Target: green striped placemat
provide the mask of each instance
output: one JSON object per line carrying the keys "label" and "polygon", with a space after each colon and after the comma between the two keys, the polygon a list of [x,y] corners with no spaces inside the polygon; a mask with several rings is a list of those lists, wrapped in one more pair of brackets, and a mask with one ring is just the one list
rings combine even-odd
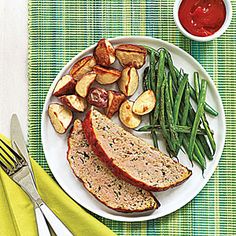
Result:
{"label": "green striped placemat", "polygon": [[[128,35],[145,35],[163,39],[177,45],[192,54],[205,68],[214,80],[217,86],[224,104],[227,126],[227,137],[224,152],[219,166],[211,179],[202,192],[192,201],[180,210],[168,216],[159,219],[146,222],[130,223],[116,222],[97,217],[99,219],[119,235],[236,235],[236,205],[235,201],[236,195],[236,160],[235,156],[236,150],[235,140],[236,136],[236,20],[234,16],[230,27],[221,38],[212,42],[204,43],[193,42],[181,35],[175,26],[172,15],[173,0],[54,0],[29,0],[29,141],[30,153],[46,171],[50,174],[42,149],[40,133],[40,122],[42,109],[45,97],[51,83],[61,68],[76,54],[103,37],[112,37]],[[232,1],[233,9],[236,10],[236,1]]]}

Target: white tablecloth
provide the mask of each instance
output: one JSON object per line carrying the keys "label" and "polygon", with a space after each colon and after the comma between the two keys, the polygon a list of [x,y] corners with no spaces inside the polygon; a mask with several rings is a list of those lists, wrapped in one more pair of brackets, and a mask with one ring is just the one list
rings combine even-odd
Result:
{"label": "white tablecloth", "polygon": [[15,113],[19,116],[25,136],[26,138],[27,130],[27,101],[28,97],[27,86],[28,82],[27,77],[27,41],[28,37],[27,28],[27,0],[0,0],[0,132],[6,135],[9,135],[10,119],[12,114]]}

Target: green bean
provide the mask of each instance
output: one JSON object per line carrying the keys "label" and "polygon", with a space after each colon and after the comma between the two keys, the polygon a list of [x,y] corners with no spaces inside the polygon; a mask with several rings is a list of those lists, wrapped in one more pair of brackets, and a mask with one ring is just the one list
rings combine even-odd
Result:
{"label": "green bean", "polygon": [[[150,71],[149,67],[146,67],[144,71],[143,82],[143,90],[145,91],[149,89],[151,89],[150,78]],[[158,147],[157,134],[158,133],[153,130],[151,130],[151,134],[153,142],[153,144],[157,149]],[[151,112],[149,115],[149,122],[152,126],[153,122],[153,115]]]}
{"label": "green bean", "polygon": [[195,91],[197,102],[199,101],[200,86],[199,76],[198,72],[194,72],[194,85]]}
{"label": "green bean", "polygon": [[204,135],[197,135],[197,139],[201,142],[200,143],[202,146],[208,159],[211,160],[213,160],[213,156],[209,146],[206,139]]}
{"label": "green bean", "polygon": [[180,123],[182,126],[186,125],[187,119],[188,119],[189,109],[191,104],[190,103],[190,93],[189,86],[187,83],[186,86],[185,91],[183,104],[184,104],[182,119]]}
{"label": "green bean", "polygon": [[154,111],[154,122],[157,122],[159,116],[159,112],[160,96],[160,92],[164,76],[165,70],[165,50],[161,50],[159,56],[160,54],[159,59],[158,70],[156,88],[156,105]]}
{"label": "green bean", "polygon": [[[196,138],[196,141],[195,141],[197,145],[201,151],[202,155],[205,157],[205,156],[210,160],[214,159],[213,158],[211,152],[211,151],[204,135],[205,134],[198,134]],[[189,114],[189,117],[187,121],[187,125],[190,127],[192,127],[192,123],[193,123],[195,117],[195,113],[191,107]],[[205,129],[203,129],[205,133],[206,136],[206,132]],[[200,128],[197,130],[202,130],[202,128]],[[214,132],[212,131],[211,131],[212,133]]]}
{"label": "green bean", "polygon": [[[208,113],[214,116],[218,116],[219,113],[213,108],[208,104],[206,102],[204,105],[204,110]],[[192,99],[196,102],[197,100],[195,93],[195,91],[193,87],[191,85],[190,88],[190,95]]]}
{"label": "green bean", "polygon": [[[154,129],[161,130],[161,126],[159,125],[146,125],[134,131],[141,132],[150,132],[152,130],[156,130]],[[192,127],[188,126],[176,125],[175,127],[175,131],[179,133],[183,133],[190,134],[192,129]],[[200,128],[197,130],[197,134],[200,135],[206,135],[206,133],[205,129]],[[166,129],[168,130],[169,128],[166,124]]]}
{"label": "green bean", "polygon": [[[212,160],[213,158],[213,156],[207,141],[205,136],[203,135],[198,135],[197,138],[197,140],[198,138],[205,151],[206,155],[209,160]],[[194,108],[190,108],[189,115],[188,123],[186,123],[190,126],[192,126],[192,124],[194,120],[196,114],[194,110],[192,109]],[[211,130],[212,135],[215,133]],[[206,136],[206,133],[205,134]]]}
{"label": "green bean", "polygon": [[173,111],[171,105],[169,90],[169,86],[167,82],[166,81],[165,94],[165,98],[166,110],[167,118],[170,134],[170,138],[174,148],[175,148],[175,151],[177,147],[179,150],[179,141],[177,132],[175,131],[175,127],[173,115]]}
{"label": "green bean", "polygon": [[170,100],[171,106],[172,108],[174,103],[173,94],[173,87],[171,73],[168,73],[168,82],[169,90]]}
{"label": "green bean", "polygon": [[151,54],[151,52],[154,52],[157,58],[158,56],[159,58],[159,54],[157,50],[151,47],[145,45],[141,45],[149,52],[147,53]]}
{"label": "green bean", "polygon": [[[158,144],[157,131],[155,130],[151,130],[151,134],[153,142],[154,147],[158,148]],[[153,114],[151,114],[153,113],[149,114],[149,121],[152,126],[153,124]]]}
{"label": "green bean", "polygon": [[[158,143],[157,132],[155,130],[151,130],[151,134],[153,142],[154,147],[158,148]],[[149,121],[150,125],[154,125],[153,118],[153,112],[152,112],[150,113],[149,114]]]}
{"label": "green bean", "polygon": [[167,142],[171,151],[174,153],[175,153],[175,149],[170,141],[170,136],[166,128],[165,119],[165,94],[166,80],[163,80],[161,87],[160,105],[160,117],[159,117],[161,129],[162,129],[162,134],[163,136]]}
{"label": "green bean", "polygon": [[[156,63],[155,55],[156,53],[153,49],[150,54],[150,68],[148,76],[149,86],[146,88],[151,89],[155,92],[156,88],[155,89],[156,83],[155,66],[155,61]],[[158,142],[157,133],[154,129],[153,131],[152,129],[151,134],[153,142],[153,144],[157,149],[158,147]],[[153,112],[149,114],[149,118],[150,124],[152,124],[154,123]]]}
{"label": "green bean", "polygon": [[[192,161],[195,161],[201,168],[203,171],[205,168],[205,163],[204,159],[205,160],[203,156],[202,156],[200,151],[196,145],[194,145],[194,147],[193,158],[191,159],[190,160],[192,164]],[[189,141],[189,137],[185,136],[183,138],[183,145],[186,152],[188,152],[189,143],[188,139]]]}
{"label": "green bean", "polygon": [[176,125],[178,120],[179,110],[180,105],[182,98],[183,94],[186,84],[188,81],[188,77],[185,73],[183,80],[180,83],[178,91],[176,97],[174,105],[173,114],[174,120],[174,124]]}
{"label": "green bean", "polygon": [[154,147],[158,148],[158,137],[157,139],[158,132],[155,130],[151,132],[152,137],[153,141],[153,143]]}
{"label": "green bean", "polygon": [[[151,89],[151,83],[150,68],[148,67],[146,67],[144,71],[143,82],[143,90],[146,91],[146,90]],[[151,134],[153,142],[153,144],[157,149],[158,147],[157,134],[158,133],[153,130],[152,129]],[[149,115],[149,122],[152,126],[153,122],[153,115],[151,112]]]}
{"label": "green bean", "polygon": [[194,145],[194,152],[196,156],[201,164],[202,171],[203,170],[206,168],[206,161],[203,155],[202,155],[201,151],[196,143]]}
{"label": "green bean", "polygon": [[206,155],[205,151],[202,145],[201,144],[200,140],[196,137],[195,143],[199,149],[203,157],[207,156]]}
{"label": "green bean", "polygon": [[[154,147],[158,148],[158,143],[157,134],[156,130],[153,130],[152,128],[151,133],[151,134],[153,142]],[[151,126],[154,125],[153,120],[153,113],[150,113],[149,116],[149,122]]]}
{"label": "green bean", "polygon": [[144,69],[143,80],[143,90],[145,91],[149,89],[150,87],[148,76],[149,72],[150,74],[149,67],[147,67]]}
{"label": "green bean", "polygon": [[[184,101],[183,103],[184,105],[183,110],[182,117],[180,122],[181,126],[185,126],[187,122],[189,112],[190,102],[190,93],[189,86],[187,83],[186,85],[184,97]],[[180,145],[182,144],[183,136],[184,135],[180,135],[179,140],[180,141]]]}
{"label": "green bean", "polygon": [[[213,151],[213,155],[214,155],[216,150],[216,146],[213,135],[212,134],[210,131],[210,128],[207,120],[206,117],[205,113],[203,113],[201,117],[201,120],[205,129],[207,133],[207,136],[211,145],[212,151]],[[194,80],[195,90],[197,101],[199,101],[199,92],[200,82],[199,75],[196,71],[194,74]]]}
{"label": "green bean", "polygon": [[156,88],[156,82],[155,67],[155,52],[153,51],[151,51],[150,58],[150,72],[151,88],[154,92],[155,94]]}
{"label": "green bean", "polygon": [[209,124],[207,120],[205,115],[203,115],[201,119],[204,127],[207,133],[207,136],[211,145],[212,151],[213,151],[213,155],[215,154],[216,148],[216,144],[213,136],[209,127]]}
{"label": "green bean", "polygon": [[182,69],[181,67],[180,72],[181,77],[183,77],[185,73],[184,72],[183,67]]}
{"label": "green bean", "polygon": [[162,83],[161,87],[160,106],[160,124],[161,128],[163,131],[164,137],[165,135],[167,139],[167,137],[169,138],[167,134],[168,134],[167,129],[166,131],[165,118],[165,91],[166,82],[165,79]]}
{"label": "green bean", "polygon": [[202,164],[199,160],[197,156],[194,154],[193,155],[193,161],[197,163],[199,165],[202,170],[203,170]]}
{"label": "green bean", "polygon": [[175,85],[177,85],[177,79],[173,63],[171,56],[169,52],[168,51],[166,57],[167,55],[167,61],[170,72],[171,75]]}
{"label": "green bean", "polygon": [[196,140],[197,130],[200,123],[200,118],[201,118],[204,111],[204,106],[206,95],[207,86],[207,82],[206,80],[202,80],[201,87],[201,91],[199,96],[199,100],[196,114],[193,125],[190,138],[189,145],[189,150],[188,152],[190,160],[192,160],[193,156],[192,158],[193,153],[195,140]]}
{"label": "green bean", "polygon": [[199,165],[202,170],[203,173],[204,171],[206,167],[206,166],[205,162],[202,162],[199,158],[199,156],[198,158],[194,152],[193,155],[193,161],[197,163]]}
{"label": "green bean", "polygon": [[[205,102],[204,106],[204,110],[210,114],[214,116],[218,116],[218,112],[208,104]],[[192,99],[196,102],[197,100],[194,88],[190,85],[190,95]],[[177,77],[180,76],[180,73],[176,67],[175,70]]]}

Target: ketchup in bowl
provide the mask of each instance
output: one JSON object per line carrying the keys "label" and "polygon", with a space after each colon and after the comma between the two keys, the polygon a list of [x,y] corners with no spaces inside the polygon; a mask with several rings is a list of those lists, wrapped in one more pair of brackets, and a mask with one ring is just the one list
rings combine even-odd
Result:
{"label": "ketchup in bowl", "polygon": [[197,36],[204,37],[212,35],[219,30],[224,23],[226,16],[226,8],[223,0],[183,0],[180,5],[178,13],[179,19],[183,27],[191,34]]}

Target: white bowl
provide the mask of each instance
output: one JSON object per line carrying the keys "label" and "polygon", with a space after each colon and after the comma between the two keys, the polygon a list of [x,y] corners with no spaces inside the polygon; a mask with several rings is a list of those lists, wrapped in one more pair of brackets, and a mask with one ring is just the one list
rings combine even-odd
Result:
{"label": "white bowl", "polygon": [[224,3],[226,8],[226,18],[224,23],[220,29],[212,35],[204,37],[201,37],[190,34],[189,32],[185,30],[181,23],[179,19],[178,13],[180,5],[182,1],[183,0],[176,0],[174,5],[173,12],[174,20],[176,25],[182,34],[191,39],[195,41],[204,42],[210,41],[215,39],[221,36],[226,30],[229,26],[232,18],[232,6],[230,0],[223,0]]}

